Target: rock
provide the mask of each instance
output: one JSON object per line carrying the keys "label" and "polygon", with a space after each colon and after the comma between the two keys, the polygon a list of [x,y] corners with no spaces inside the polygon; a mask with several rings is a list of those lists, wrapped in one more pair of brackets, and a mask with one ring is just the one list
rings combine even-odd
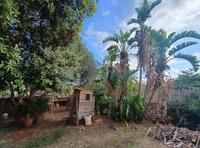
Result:
{"label": "rock", "polygon": [[2,116],[3,119],[7,119],[8,117],[8,113],[3,113]]}
{"label": "rock", "polygon": [[109,111],[107,108],[104,108],[103,110],[103,114],[107,115]]}
{"label": "rock", "polygon": [[190,141],[194,144],[196,144],[198,139],[198,136],[196,135],[192,135],[192,140]]}

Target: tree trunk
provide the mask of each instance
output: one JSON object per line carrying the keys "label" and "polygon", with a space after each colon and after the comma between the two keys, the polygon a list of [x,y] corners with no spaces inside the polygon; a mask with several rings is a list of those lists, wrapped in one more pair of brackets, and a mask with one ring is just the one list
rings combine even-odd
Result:
{"label": "tree trunk", "polygon": [[14,89],[12,84],[10,82],[9,86],[10,84],[10,98],[12,102],[12,103],[14,106],[15,108],[16,104],[14,98],[15,100],[14,96],[15,98],[14,93]]}
{"label": "tree trunk", "polygon": [[30,90],[30,94],[29,98],[32,99],[33,99],[33,96],[36,91],[36,87],[34,85],[33,88],[32,86]]}
{"label": "tree trunk", "polygon": [[124,79],[125,76],[129,69],[128,66],[128,53],[126,51],[122,51],[120,54],[120,65],[121,79],[121,87],[120,85],[121,91],[120,96],[120,100],[125,96],[127,95],[127,80]]}
{"label": "tree trunk", "polygon": [[142,81],[142,68],[140,66],[139,71],[139,83],[138,90],[138,94],[141,95],[141,87],[142,83],[141,85]]}
{"label": "tree trunk", "polygon": [[154,88],[153,89],[150,97],[146,107],[146,110],[148,110],[148,108],[152,100],[155,95],[156,91],[157,91],[158,87],[154,86]]}

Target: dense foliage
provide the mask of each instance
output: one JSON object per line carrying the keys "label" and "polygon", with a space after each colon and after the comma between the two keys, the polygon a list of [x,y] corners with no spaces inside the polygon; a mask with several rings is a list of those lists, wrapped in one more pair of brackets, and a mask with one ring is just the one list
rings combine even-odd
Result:
{"label": "dense foliage", "polygon": [[[4,0],[0,2],[1,13],[0,14],[0,60],[0,81],[2,88],[6,89],[9,88],[11,93],[11,97],[13,97],[15,91],[23,93],[30,91],[30,98],[34,92],[39,89],[47,90],[52,89],[57,91],[61,91],[65,90],[66,85],[72,82],[78,82],[81,77],[81,81],[88,81],[88,79],[91,75],[91,73],[88,74],[89,69],[95,69],[95,64],[91,55],[84,46],[79,38],[79,33],[81,32],[83,23],[85,18],[92,15],[96,9],[96,1],[92,0],[85,0],[81,1],[69,0],[59,1],[51,0],[49,1],[43,0],[25,1],[15,0]],[[88,61],[90,65],[87,67],[82,65]],[[78,50],[83,50],[83,54],[77,54]],[[83,73],[81,76],[75,75],[78,72]]]}
{"label": "dense foliage", "polygon": [[172,117],[172,120],[173,124],[174,124],[181,127],[186,127],[190,129],[194,129],[199,127],[200,119],[200,96],[196,96],[192,95],[192,96],[184,101],[180,102],[176,101],[170,102],[168,105],[168,115]]}
{"label": "dense foliage", "polygon": [[100,100],[98,100],[97,104],[97,108],[98,108],[100,112],[105,112],[103,111],[108,110],[108,116],[113,119],[119,121],[124,121],[128,122],[132,121],[137,122],[141,121],[143,119],[144,109],[144,102],[143,98],[139,95],[134,93],[128,93],[128,95],[124,97],[121,101],[119,105],[119,109],[116,105],[116,100],[114,97],[110,96],[102,96]]}
{"label": "dense foliage", "polygon": [[28,99],[24,100],[18,104],[17,105],[16,114],[18,117],[27,118],[33,118],[34,116],[41,115],[45,112],[48,111],[49,107],[48,102],[48,100],[46,99],[39,98],[35,100]]}

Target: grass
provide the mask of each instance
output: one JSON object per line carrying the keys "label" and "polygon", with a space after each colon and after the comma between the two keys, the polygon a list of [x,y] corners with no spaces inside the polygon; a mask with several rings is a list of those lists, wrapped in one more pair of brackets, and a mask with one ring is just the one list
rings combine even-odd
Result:
{"label": "grass", "polygon": [[4,138],[4,136],[8,133],[16,130],[16,128],[14,127],[0,127],[0,140]]}
{"label": "grass", "polygon": [[[32,136],[27,138],[27,142],[23,143],[6,143],[6,144],[4,143],[0,144],[0,148],[11,148],[9,147],[14,148],[42,148],[47,147],[53,144],[58,142],[60,138],[62,138],[65,134],[67,130],[66,128],[58,128],[54,129],[50,131],[44,132],[34,137]],[[6,132],[8,132],[7,130]]]}
{"label": "grass", "polygon": [[65,135],[66,131],[66,129],[62,128],[59,128],[55,129],[52,131],[47,132],[43,133],[38,136],[33,138],[33,137],[28,139],[28,143],[26,143],[20,148],[37,148],[46,147],[59,141],[59,139]]}

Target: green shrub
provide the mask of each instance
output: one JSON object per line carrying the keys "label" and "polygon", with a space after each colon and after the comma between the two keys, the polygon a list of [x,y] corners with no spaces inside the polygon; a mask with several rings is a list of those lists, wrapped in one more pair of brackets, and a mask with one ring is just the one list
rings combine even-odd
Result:
{"label": "green shrub", "polygon": [[17,107],[16,112],[17,116],[26,118],[30,118],[33,117],[34,111],[34,105],[35,107],[34,102],[33,100],[24,100],[24,101],[18,104]]}
{"label": "green shrub", "polygon": [[48,105],[48,100],[46,99],[42,99],[40,98],[34,101],[34,114],[36,115],[40,115],[47,111],[48,111],[49,106]]}
{"label": "green shrub", "polygon": [[123,98],[119,104],[119,106],[116,106],[116,101],[114,97],[108,96],[103,96],[98,102],[98,108],[101,110],[105,108],[107,108],[109,111],[108,116],[109,114],[109,117],[115,120],[120,121],[128,121],[126,122],[132,121],[137,122],[142,120],[144,113],[144,101],[142,97],[137,94],[133,93],[129,93],[126,97]]}
{"label": "green shrub", "polygon": [[120,120],[125,121],[133,121],[137,122],[142,120],[144,113],[144,104],[143,100],[144,101],[142,97],[137,94],[133,93],[129,93],[126,97],[123,98],[120,104]]}
{"label": "green shrub", "polygon": [[199,96],[198,98],[194,97],[196,98],[186,99],[186,100],[181,102],[179,101],[173,101],[168,104],[168,114],[172,119],[172,123],[176,125],[177,126],[182,127],[186,127],[190,129],[194,129],[198,127],[200,123],[200,100]]}
{"label": "green shrub", "polygon": [[46,99],[39,99],[33,100],[29,99],[25,99],[25,100],[17,105],[17,112],[16,110],[17,116],[26,118],[30,118],[36,115],[40,115],[48,110],[48,100]]}

